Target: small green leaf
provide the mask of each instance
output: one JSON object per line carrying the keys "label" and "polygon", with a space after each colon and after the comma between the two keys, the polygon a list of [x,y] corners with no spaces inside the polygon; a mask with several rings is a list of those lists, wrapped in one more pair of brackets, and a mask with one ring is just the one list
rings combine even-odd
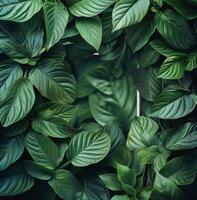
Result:
{"label": "small green leaf", "polygon": [[58,165],[60,161],[59,160],[59,151],[58,146],[49,138],[50,137],[44,136],[36,132],[30,132],[26,135],[25,140],[25,146],[27,149],[29,153],[37,164],[39,164],[47,168],[51,169],[55,169]]}
{"label": "small green leaf", "polygon": [[106,187],[113,191],[122,191],[122,187],[121,184],[118,179],[116,174],[103,174],[99,176],[102,181]]}
{"label": "small green leaf", "polygon": [[78,183],[76,179],[72,174],[72,173],[66,170],[62,169],[58,169],[56,172],[55,176],[48,182],[49,184],[53,189],[58,196],[64,199],[73,199],[75,193],[80,189]]}
{"label": "small green leaf", "polygon": [[97,17],[93,18],[83,18],[76,20],[76,27],[78,31],[84,40],[91,45],[98,51],[100,47],[102,39],[102,25],[100,19]]}
{"label": "small green leaf", "polygon": [[48,49],[58,42],[63,36],[64,34],[65,29],[67,25],[69,14],[66,8],[63,3],[62,3],[58,0],[47,0],[45,4],[44,5],[44,12],[46,29],[47,37],[47,49]]}
{"label": "small green leaf", "polygon": [[23,78],[23,79],[18,80],[16,84],[14,86],[6,99],[1,103],[0,114],[0,120],[4,127],[6,127],[17,122],[18,121],[24,118],[30,111],[31,110],[35,100],[35,96],[33,87],[29,80],[27,78]]}
{"label": "small green leaf", "polygon": [[105,157],[108,153],[109,152],[111,143],[108,134],[101,129],[99,130],[87,132],[82,132],[74,136],[71,141],[68,148],[67,155],[68,160],[75,166],[81,167],[86,166],[97,163],[103,159],[105,158]]}
{"label": "small green leaf", "polygon": [[149,8],[150,2],[149,0],[119,0],[115,5],[112,15],[113,30],[115,31],[128,26],[131,25],[135,24],[139,22],[143,19],[147,12]]}
{"label": "small green leaf", "polygon": [[137,117],[133,119],[128,136],[127,141],[127,147],[130,149],[140,148],[149,146],[153,143],[157,142],[156,133],[158,131],[159,127],[159,125],[154,121],[150,118],[142,116],[141,117]]}

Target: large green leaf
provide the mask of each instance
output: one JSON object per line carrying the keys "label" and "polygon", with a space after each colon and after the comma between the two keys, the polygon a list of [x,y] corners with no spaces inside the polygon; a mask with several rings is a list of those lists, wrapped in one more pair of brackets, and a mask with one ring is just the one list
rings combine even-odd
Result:
{"label": "large green leaf", "polygon": [[47,38],[47,49],[48,49],[58,42],[63,36],[68,20],[69,14],[66,8],[63,3],[62,3],[58,0],[47,0],[45,4],[44,5],[44,12],[46,28]]}
{"label": "large green leaf", "polygon": [[94,176],[89,176],[91,177],[85,177],[83,181],[83,186],[82,191],[79,192],[75,194],[75,196],[74,200],[110,200],[109,194],[104,186],[98,178]]}
{"label": "large green leaf", "polygon": [[63,169],[58,169],[56,172],[55,176],[48,182],[49,184],[53,189],[58,196],[64,199],[73,199],[75,193],[80,189],[78,183],[76,179],[72,174],[71,172]]}
{"label": "large green leaf", "polygon": [[187,2],[176,0],[164,0],[164,1],[175,9],[175,10],[186,18],[190,20],[196,18],[197,16],[196,10],[196,6],[194,4],[190,4],[190,1],[189,3]]}
{"label": "large green leaf", "polygon": [[112,4],[114,3],[114,0],[84,0],[80,0],[78,1],[69,7],[70,12],[74,15],[80,17],[90,17],[95,16],[100,13],[104,11],[106,9]]}
{"label": "large green leaf", "polygon": [[197,160],[195,157],[191,156],[182,156],[173,159],[167,162],[167,164],[161,169],[160,173],[167,178],[168,178],[173,181],[178,185],[182,185],[191,184],[195,179],[195,177],[197,173]]}
{"label": "large green leaf", "polygon": [[149,146],[156,141],[157,141],[155,135],[159,128],[159,126],[156,122],[151,119],[147,117],[141,116],[142,117],[138,117],[134,118],[131,124],[131,125],[127,140],[127,147],[130,149],[140,148]]}
{"label": "large green leaf", "polygon": [[41,0],[2,0],[0,3],[0,20],[6,20],[18,22],[23,22],[28,20],[36,13],[41,9],[43,5],[43,1]]}
{"label": "large green leaf", "polygon": [[23,137],[19,136],[18,137],[7,139],[1,139],[0,142],[0,171],[1,171],[7,168],[13,163],[17,161],[21,156],[23,154],[24,148]]}
{"label": "large green leaf", "polygon": [[91,45],[97,50],[99,50],[101,44],[102,38],[102,25],[100,19],[95,17],[96,18],[83,18],[76,20],[76,27],[78,31],[84,40]]}
{"label": "large green leaf", "polygon": [[163,92],[162,92],[154,102],[152,110],[149,116],[156,117],[163,119],[177,119],[185,116],[194,110],[195,107],[197,102],[196,97],[195,95],[191,94],[187,94],[186,92],[179,90],[167,90]]}
{"label": "large green leaf", "polygon": [[15,83],[21,78],[23,74],[22,69],[18,64],[13,62],[9,60],[8,61],[2,62],[0,66],[0,101],[2,101],[7,95],[12,88]]}
{"label": "large green leaf", "polygon": [[163,12],[158,12],[156,15],[156,23],[157,29],[159,32],[169,44],[170,45],[173,47],[180,49],[186,49],[194,45],[195,43],[195,38],[191,28],[190,27],[186,20],[181,16],[175,12],[170,10],[166,10]]}
{"label": "large green leaf", "polygon": [[114,195],[111,200],[130,200],[130,197],[127,195]]}
{"label": "large green leaf", "polygon": [[156,190],[156,193],[153,195],[153,199],[155,200],[159,199],[160,200],[167,200],[165,199],[174,200],[185,200],[185,197],[183,193],[176,185],[173,181],[167,178],[166,178],[158,173],[156,173],[156,177],[154,183],[154,190]]}
{"label": "large green leaf", "polygon": [[33,105],[35,100],[35,96],[33,87],[29,80],[27,78],[23,78],[17,81],[17,82],[12,89],[12,90],[6,99],[1,103],[0,114],[0,120],[4,127],[8,126],[24,118],[30,111]]}
{"label": "large green leaf", "polygon": [[38,66],[30,71],[29,77],[31,81],[41,94],[43,96],[51,100],[51,101],[64,104],[65,103],[71,103],[74,101],[75,97],[75,80],[72,74],[67,70],[67,65],[66,67],[63,63],[52,60],[45,60]]}
{"label": "large green leaf", "polygon": [[134,53],[139,50],[148,43],[149,40],[152,34],[154,33],[155,29],[155,25],[154,20],[153,18],[149,16],[142,20],[141,22],[131,26],[128,29],[127,36],[127,40],[130,47],[133,53]]}
{"label": "large green leaf", "polygon": [[13,23],[9,22],[1,21],[0,26],[0,40],[1,44],[0,48],[2,51],[4,53],[9,57],[13,59],[13,60],[22,64],[26,64],[35,65],[38,56],[42,53],[43,49],[42,47],[43,45],[43,37],[44,33],[43,30],[39,16],[35,16],[30,20],[24,23]]}
{"label": "large green leaf", "polygon": [[133,24],[135,24],[139,22],[143,19],[147,12],[149,8],[150,2],[149,0],[119,0],[115,5],[112,15],[113,25],[113,30],[115,31]]}
{"label": "large green leaf", "polygon": [[127,128],[132,120],[136,113],[136,91],[135,87],[134,82],[131,76],[130,76],[125,75],[120,78],[110,82],[106,86],[105,90],[107,90],[110,95],[106,95],[101,93],[102,92],[96,92],[89,96],[89,102],[92,115],[99,124],[104,125],[108,123],[113,121],[117,123],[121,126],[125,128]]}
{"label": "large green leaf", "polygon": [[86,166],[97,163],[100,161],[105,158],[105,157],[108,153],[110,149],[111,144],[110,139],[107,133],[101,129],[99,130],[87,132],[82,132],[74,136],[71,141],[68,148],[67,155],[68,160],[75,166],[81,167]]}
{"label": "large green leaf", "polygon": [[166,145],[168,149],[172,150],[176,150],[191,149],[196,147],[197,145],[197,125],[192,123],[190,123],[188,122],[179,128],[176,132],[172,131],[171,130],[167,136],[166,134]]}
{"label": "large green leaf", "polygon": [[31,188],[34,184],[34,179],[27,174],[24,169],[20,166],[14,168],[10,168],[0,173],[0,196],[14,196],[21,193],[25,192]]}
{"label": "large green leaf", "polygon": [[102,181],[106,187],[113,191],[122,191],[122,187],[121,184],[118,179],[116,174],[112,174],[113,173],[109,174],[103,174],[99,176]]}
{"label": "large green leaf", "polygon": [[48,137],[40,134],[36,132],[30,132],[26,135],[25,140],[25,146],[27,149],[30,155],[31,155],[35,162],[47,168],[52,169],[56,168],[58,165],[60,161],[59,158],[59,150],[57,145]]}

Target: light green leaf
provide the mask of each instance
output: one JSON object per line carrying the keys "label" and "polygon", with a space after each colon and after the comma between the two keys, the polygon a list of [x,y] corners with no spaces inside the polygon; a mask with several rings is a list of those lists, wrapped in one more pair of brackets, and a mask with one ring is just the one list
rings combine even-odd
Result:
{"label": "light green leaf", "polygon": [[92,46],[98,51],[100,47],[102,39],[102,25],[100,19],[97,17],[93,18],[85,18],[77,19],[76,22],[76,27],[78,31],[84,40]]}
{"label": "light green leaf", "polygon": [[70,12],[74,15],[78,17],[90,17],[95,16],[100,13],[104,11],[106,9],[112,4],[114,3],[114,0],[84,0],[80,0],[78,1],[69,7]]}
{"label": "light green leaf", "polygon": [[166,135],[166,145],[168,149],[172,150],[176,150],[191,149],[196,147],[197,145],[197,128],[196,124],[193,124],[188,122],[181,127],[175,132],[174,131],[170,131],[168,135]]}
{"label": "light green leaf", "polygon": [[17,81],[22,78],[23,73],[22,69],[18,64],[13,62],[9,60],[8,61],[2,62],[0,65],[0,101],[1,101],[7,96],[9,92]]}
{"label": "light green leaf", "polygon": [[159,74],[158,78],[169,79],[179,79],[183,77],[185,69],[186,61],[185,57],[181,56],[169,56],[171,57],[167,57],[163,64],[161,65]]}
{"label": "light green leaf", "polygon": [[186,62],[187,62],[186,68],[184,68],[188,71],[191,71],[195,69],[196,67],[197,69],[197,52],[193,52],[189,54],[188,53],[188,57]]}
{"label": "light green leaf", "polygon": [[67,25],[69,14],[66,8],[62,2],[58,0],[47,0],[43,7],[44,11],[45,21],[47,37],[47,49],[48,49],[58,42],[63,36],[64,34],[65,29]]}
{"label": "light green leaf", "polygon": [[154,198],[152,199],[156,199],[167,200],[165,199],[174,200],[185,200],[185,197],[182,191],[178,188],[174,182],[167,178],[166,178],[158,173],[156,173],[156,177],[154,183],[154,188],[157,192],[157,196]]}
{"label": "light green leaf", "polygon": [[68,160],[75,166],[81,167],[86,166],[100,162],[108,153],[110,149],[111,144],[110,139],[107,133],[101,129],[96,131],[88,132],[82,132],[74,136],[71,141],[68,148],[67,155]]}
{"label": "light green leaf", "polygon": [[41,0],[5,0],[1,0],[0,5],[0,20],[5,20],[17,22],[23,22],[29,20],[35,13],[39,12],[43,5],[43,1]]}
{"label": "light green leaf", "polygon": [[169,44],[170,45],[178,49],[186,49],[194,45],[195,43],[195,38],[193,33],[187,22],[184,17],[181,16],[175,12],[170,10],[166,10],[163,12],[158,12],[156,15],[156,23],[157,29],[159,32]]}
{"label": "light green leaf", "polygon": [[98,176],[100,177],[100,178],[104,184],[107,188],[113,191],[122,191],[122,187],[121,184],[118,179],[116,174],[103,174]]}
{"label": "light green leaf", "polygon": [[35,162],[47,168],[52,169],[56,168],[58,165],[60,161],[59,160],[59,150],[57,145],[48,137],[40,134],[36,132],[30,132],[26,135],[25,140],[25,146]]}
{"label": "light green leaf", "polygon": [[112,121],[116,123],[120,126],[125,128],[128,127],[131,121],[135,115],[136,113],[136,95],[135,97],[136,92],[135,85],[133,80],[131,76],[130,76],[125,75],[120,78],[110,82],[110,84],[106,84],[106,86],[110,86],[108,90],[108,94],[110,91],[110,95],[106,95],[101,93],[102,92],[96,92],[89,96],[89,100],[90,108],[92,114],[95,119],[99,124],[104,125]]}
{"label": "light green leaf", "polygon": [[10,168],[0,173],[0,196],[14,196],[24,192],[30,189],[34,184],[34,179],[27,174],[24,169],[19,166],[20,167]]}
{"label": "light green leaf", "polygon": [[64,121],[63,119],[54,117],[51,115],[42,115],[32,121],[32,128],[36,131],[44,134],[44,135],[56,138],[65,138],[70,137],[75,133],[77,132],[77,129],[73,128],[70,124]]}
{"label": "light green leaf", "polygon": [[197,102],[196,100],[196,96],[192,94],[187,94],[186,92],[179,90],[167,90],[163,92],[162,92],[154,102],[153,105],[152,111],[149,115],[153,117],[157,117],[163,119],[177,119],[185,116],[191,112],[192,112],[195,107]]}
{"label": "light green leaf", "polygon": [[49,99],[54,102],[65,104],[66,103],[71,103],[74,101],[75,97],[75,80],[73,76],[69,71],[68,73],[67,67],[63,63],[52,60],[45,60],[38,66],[30,71],[29,77],[31,81],[41,94],[43,96]]}
{"label": "light green leaf", "polygon": [[33,105],[35,100],[35,96],[33,87],[29,80],[26,78],[24,78],[17,81],[17,82],[12,89],[12,90],[8,96],[5,100],[1,105],[0,112],[0,120],[4,127],[6,127],[24,118],[30,111]]}
{"label": "light green leaf", "polygon": [[75,193],[80,189],[78,183],[76,179],[72,174],[72,173],[66,170],[62,169],[58,169],[56,172],[55,176],[48,182],[49,184],[53,189],[58,196],[64,199],[73,199]]}
{"label": "light green leaf", "polygon": [[114,195],[111,200],[130,200],[130,197],[127,195]]}
{"label": "light green leaf", "polygon": [[119,0],[115,5],[114,9],[113,10],[112,16],[113,30],[115,31],[133,24],[135,24],[139,22],[143,19],[147,12],[149,8],[150,2],[149,0]]}
{"label": "light green leaf", "polygon": [[23,137],[19,136],[17,137],[16,137],[8,139],[1,139],[0,142],[0,171],[4,170],[19,159],[23,153],[24,150]]}
{"label": "light green leaf", "polygon": [[176,183],[178,185],[185,185],[193,183],[194,180],[197,173],[197,160],[195,157],[191,156],[182,156],[173,159],[167,162],[167,164],[161,169],[160,174],[162,174],[162,175]]}
{"label": "light green leaf", "polygon": [[159,128],[159,126],[156,122],[151,119],[147,117],[141,116],[142,117],[138,117],[134,118],[131,124],[131,125],[127,140],[127,147],[130,149],[140,148],[149,146],[157,141],[157,139],[155,135]]}

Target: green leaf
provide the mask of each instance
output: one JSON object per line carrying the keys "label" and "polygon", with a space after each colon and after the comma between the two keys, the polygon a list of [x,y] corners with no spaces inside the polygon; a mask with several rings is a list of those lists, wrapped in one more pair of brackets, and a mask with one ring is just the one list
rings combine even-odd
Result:
{"label": "green leaf", "polygon": [[74,195],[79,189],[78,183],[76,179],[72,174],[72,173],[66,170],[62,169],[58,169],[56,172],[55,176],[48,182],[49,184],[53,189],[58,196],[64,199],[73,199]]}
{"label": "green leaf", "polygon": [[158,131],[159,127],[159,126],[156,122],[151,119],[147,117],[141,116],[142,117],[138,117],[134,118],[131,124],[131,125],[127,140],[127,147],[130,149],[140,148],[149,146],[156,141],[156,132]]}
{"label": "green leaf", "polygon": [[196,105],[196,96],[192,94],[187,94],[186,92],[179,90],[167,90],[163,92],[162,92],[154,102],[153,105],[152,111],[149,115],[153,117],[157,117],[163,119],[177,119],[185,116],[192,112]]}
{"label": "green leaf", "polygon": [[26,135],[25,140],[25,146],[35,162],[47,168],[51,169],[55,169],[58,165],[60,161],[59,160],[59,151],[58,147],[49,137],[45,136],[42,135],[36,132],[30,132]]}
{"label": "green leaf", "polygon": [[111,200],[130,200],[130,197],[127,195],[114,195]]}
{"label": "green leaf", "polygon": [[118,179],[120,182],[124,191],[128,194],[130,194],[130,195],[135,193],[135,188],[134,190],[136,183],[136,175],[137,175],[134,169],[132,169],[125,165],[119,164],[117,166],[117,175]]}
{"label": "green leaf", "polygon": [[186,49],[192,47],[195,43],[195,38],[193,33],[186,20],[181,16],[175,12],[170,10],[166,10],[163,12],[158,12],[156,15],[156,25],[157,29],[159,32],[164,38],[168,43],[170,45],[178,49]]}
{"label": "green leaf", "polygon": [[29,77],[31,81],[41,94],[43,96],[49,99],[54,102],[61,103],[59,104],[71,103],[74,101],[75,97],[75,80],[72,74],[68,71],[66,67],[63,63],[55,61],[56,60],[45,60],[38,66],[30,71]]}
{"label": "green leaf", "polygon": [[194,158],[196,157],[190,156],[182,156],[173,159],[167,162],[167,164],[162,168],[160,172],[162,175],[176,183],[178,185],[185,185],[193,183],[194,180],[197,173],[197,159]]}
{"label": "green leaf", "polygon": [[166,178],[158,173],[156,173],[156,177],[154,183],[154,188],[157,192],[157,196],[154,198],[152,199],[159,199],[163,200],[167,199],[172,200],[185,200],[185,197],[182,191],[178,188],[174,182],[167,178]]}
{"label": "green leaf", "polygon": [[131,25],[138,23],[142,20],[148,11],[150,3],[150,1],[148,0],[119,0],[115,5],[112,15],[113,30],[115,31],[128,26]]}
{"label": "green leaf", "polygon": [[136,82],[136,85],[139,91],[141,96],[146,100],[151,102],[155,99],[157,98],[158,94],[160,94],[162,89],[162,80],[158,78],[157,79],[158,73],[158,72],[157,68],[149,67],[147,68],[139,68],[135,70],[135,74],[134,78]]}
{"label": "green leaf", "polygon": [[75,166],[81,167],[86,166],[100,162],[108,153],[109,152],[111,143],[108,134],[101,129],[99,130],[87,132],[82,132],[74,136],[71,141],[68,148],[67,155],[68,160]]}
{"label": "green leaf", "polygon": [[158,78],[169,79],[179,79],[183,77],[185,69],[185,64],[186,66],[185,60],[186,62],[185,57],[181,56],[169,56],[171,57],[167,57],[163,64],[161,66]]}
{"label": "green leaf", "polygon": [[187,65],[185,69],[188,71],[191,71],[195,69],[196,67],[197,69],[197,52],[193,52],[189,54],[187,60]]}
{"label": "green leaf", "polygon": [[8,96],[5,100],[5,101],[1,103],[0,114],[0,120],[4,127],[6,127],[17,122],[18,121],[24,118],[30,111],[33,105],[35,100],[35,96],[33,87],[29,80],[26,78],[24,78],[17,81],[17,82],[12,89],[12,90]]}
{"label": "green leaf", "polygon": [[44,135],[56,138],[66,138],[70,137],[75,133],[77,132],[77,129],[74,129],[71,125],[60,118],[53,117],[52,115],[46,116],[48,115],[42,115],[32,121],[32,128],[36,131],[44,134]]}
{"label": "green leaf", "polygon": [[149,16],[145,18],[141,21],[142,22],[136,24],[129,27],[128,26],[127,39],[128,43],[130,48],[134,54],[137,50],[138,51],[147,44],[150,39],[151,35],[153,34],[155,30],[155,26],[154,19],[151,19],[153,18]]}
{"label": "green leaf", "polygon": [[78,1],[69,7],[70,12],[74,15],[78,17],[90,17],[95,16],[100,13],[104,11],[106,9],[112,4],[114,3],[114,0],[99,0],[101,1],[95,0],[80,0]]}
{"label": "green leaf", "polygon": [[171,6],[179,13],[189,20],[193,19],[197,17],[196,8],[194,4],[191,4],[187,2],[187,3],[183,1],[173,0],[164,0],[165,2]]}
{"label": "green leaf", "polygon": [[83,186],[82,191],[79,192],[75,194],[74,200],[109,200],[110,198],[108,193],[106,189],[99,179],[95,176],[88,176],[84,178],[83,182]]}
{"label": "green leaf", "polygon": [[29,176],[25,171],[24,169],[19,166],[20,167],[10,168],[0,173],[0,196],[14,196],[27,191],[28,190],[34,185],[34,179]]}
{"label": "green leaf", "polygon": [[181,127],[175,132],[170,132],[166,137],[166,147],[171,150],[176,150],[191,149],[196,147],[197,145],[197,128],[196,124],[193,124],[188,122]]}
{"label": "green leaf", "polygon": [[32,161],[26,160],[23,164],[25,169],[29,175],[37,179],[42,180],[49,180],[54,174],[53,170],[51,170],[47,168]]}
{"label": "green leaf", "polygon": [[17,81],[22,78],[23,73],[22,69],[18,64],[13,62],[9,60],[6,61],[1,63],[0,66],[0,101],[1,101],[7,96],[9,92]]}
{"label": "green leaf", "polygon": [[127,39],[128,43],[130,48],[131,48],[132,52],[134,53],[139,50],[147,44],[151,36],[154,32],[155,30],[155,26],[154,19],[151,18],[153,17],[146,17],[146,18],[141,21],[141,22],[136,24],[129,27],[128,26]]}
{"label": "green leaf", "polygon": [[0,171],[4,170],[19,159],[23,153],[24,150],[23,137],[19,136],[18,137],[7,139],[1,139],[0,142]]}
{"label": "green leaf", "polygon": [[102,39],[102,25],[100,19],[95,17],[96,18],[85,18],[77,19],[76,22],[76,27],[78,31],[84,40],[92,46],[98,51],[100,47]]}
{"label": "green leaf", "polygon": [[0,4],[0,20],[5,20],[17,22],[23,22],[28,20],[36,13],[42,8],[43,4],[42,0],[6,0],[2,0]]}
{"label": "green leaf", "polygon": [[69,14],[66,8],[63,3],[62,3],[58,0],[47,0],[45,4],[44,5],[44,12],[46,29],[47,37],[47,49],[48,49],[58,42],[63,36],[64,34],[65,29],[67,25]]}
{"label": "green leaf", "polygon": [[109,95],[102,94],[101,92],[96,92],[89,96],[89,101],[90,109],[92,114],[95,119],[99,124],[104,125],[110,122],[114,122],[123,127],[127,128],[132,120],[136,113],[136,107],[135,109],[136,101],[136,95],[135,97],[136,91],[134,83],[134,82],[131,76],[130,76],[125,75],[120,78],[110,82],[109,84],[106,84],[106,86],[110,85],[109,89],[107,88]]}
{"label": "green leaf", "polygon": [[116,174],[103,174],[99,176],[102,181],[107,188],[113,191],[122,191],[122,187],[118,179]]}

